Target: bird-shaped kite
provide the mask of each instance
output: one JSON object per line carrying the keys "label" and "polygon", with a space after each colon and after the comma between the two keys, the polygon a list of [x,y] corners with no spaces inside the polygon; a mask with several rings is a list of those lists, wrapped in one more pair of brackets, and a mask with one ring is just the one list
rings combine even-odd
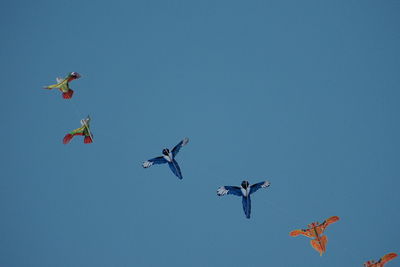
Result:
{"label": "bird-shaped kite", "polygon": [[269,181],[265,181],[251,185],[251,187],[248,181],[242,181],[241,185],[240,187],[236,186],[224,186],[220,187],[217,191],[217,195],[219,196],[223,196],[229,194],[230,194],[243,197],[242,198],[242,202],[243,208],[246,218],[250,219],[251,209],[251,200],[250,195],[254,193],[259,189],[261,188],[265,188],[270,186],[270,182]]}
{"label": "bird-shaped kite", "polygon": [[84,137],[84,142],[85,144],[92,143],[93,141],[93,136],[90,130],[90,126],[89,124],[91,119],[88,115],[87,118],[81,120],[81,124],[82,126],[80,128],[76,129],[65,135],[63,142],[64,144],[68,144],[74,136],[79,135],[83,135]]}
{"label": "bird-shaped kite", "polygon": [[62,97],[65,99],[71,99],[74,92],[73,90],[69,88],[69,82],[73,80],[77,79],[81,77],[77,72],[71,72],[64,78],[56,78],[57,84],[51,85],[43,88],[51,90],[49,89],[58,88],[62,93]]}
{"label": "bird-shaped kite", "polygon": [[338,221],[340,217],[336,216],[332,216],[320,224],[318,222],[314,222],[310,224],[309,224],[307,229],[300,229],[290,232],[290,236],[291,236],[295,237],[299,235],[303,235],[310,238],[314,238],[315,239],[311,240],[311,245],[314,249],[320,253],[320,257],[325,251],[326,253],[326,246],[328,241],[327,236],[323,235],[323,233],[328,226],[333,223]]}
{"label": "bird-shaped kite", "polygon": [[364,265],[366,267],[384,267],[385,264],[389,261],[397,257],[397,254],[395,253],[391,253],[387,254],[378,260],[377,262],[373,260],[365,262]]}
{"label": "bird-shaped kite", "polygon": [[189,138],[185,138],[177,144],[171,151],[167,148],[163,149],[162,152],[163,155],[146,161],[142,164],[143,168],[148,168],[154,164],[161,164],[168,163],[169,166],[171,170],[179,179],[183,179],[183,177],[179,166],[175,158],[179,152],[182,147],[186,145],[189,141]]}

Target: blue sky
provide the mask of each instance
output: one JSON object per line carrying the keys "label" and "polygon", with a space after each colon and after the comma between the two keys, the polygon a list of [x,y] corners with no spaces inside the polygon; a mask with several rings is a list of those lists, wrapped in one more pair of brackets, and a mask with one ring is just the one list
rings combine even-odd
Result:
{"label": "blue sky", "polygon": [[[0,69],[2,100],[0,116],[3,127],[1,132],[0,225],[0,266],[273,266],[360,266],[369,259],[376,259],[389,252],[399,252],[398,209],[400,131],[399,122],[399,77],[400,41],[399,22],[400,1],[106,1],[14,1],[0,3],[1,62]],[[329,239],[327,253],[321,257],[313,250],[305,237],[290,238],[288,232],[334,215],[342,218],[325,231]],[[252,218],[247,220],[242,211],[240,199],[234,196],[216,197],[216,189],[223,185],[239,185],[244,178],[253,183],[268,179],[272,186],[253,195]],[[184,176],[182,182],[173,176],[167,166],[140,167],[142,162],[161,153],[163,147],[172,147],[187,135],[191,141],[177,156]],[[79,119],[91,114],[95,143],[86,146],[79,137],[66,146],[61,143],[64,134],[79,126]],[[58,91],[48,91],[41,88],[72,71],[80,72],[82,78],[71,83],[75,93],[70,101],[62,99]],[[398,258],[387,266],[398,266]]]}

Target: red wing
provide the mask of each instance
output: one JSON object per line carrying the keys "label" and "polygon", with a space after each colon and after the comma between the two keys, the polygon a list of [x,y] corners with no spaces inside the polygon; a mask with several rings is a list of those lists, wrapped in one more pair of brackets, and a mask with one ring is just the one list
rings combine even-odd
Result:
{"label": "red wing", "polygon": [[69,133],[68,135],[67,133],[63,139],[63,144],[68,144],[75,135],[83,135],[82,133],[78,133],[72,134]]}
{"label": "red wing", "polygon": [[63,140],[63,144],[68,144],[71,140],[73,137],[74,136],[70,134],[66,134]]}
{"label": "red wing", "polygon": [[379,262],[383,264],[384,264],[393,259],[398,256],[397,255],[396,253],[390,253],[388,254],[387,254],[380,259]]}
{"label": "red wing", "polygon": [[289,234],[290,236],[295,237],[299,235],[303,235],[307,237],[313,237],[309,229],[304,230],[302,229],[296,229],[298,230],[291,231]]}

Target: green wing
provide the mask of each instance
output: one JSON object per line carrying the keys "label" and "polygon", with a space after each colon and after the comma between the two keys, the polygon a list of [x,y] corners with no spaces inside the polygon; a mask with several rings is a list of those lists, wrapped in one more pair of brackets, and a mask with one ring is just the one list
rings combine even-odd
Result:
{"label": "green wing", "polygon": [[49,89],[58,88],[63,92],[68,92],[70,89],[68,85],[68,78],[66,78],[60,81],[56,84],[55,84],[45,87],[45,89]]}
{"label": "green wing", "polygon": [[70,132],[71,135],[82,134],[84,134],[86,129],[86,126],[82,126],[82,127],[76,129]]}

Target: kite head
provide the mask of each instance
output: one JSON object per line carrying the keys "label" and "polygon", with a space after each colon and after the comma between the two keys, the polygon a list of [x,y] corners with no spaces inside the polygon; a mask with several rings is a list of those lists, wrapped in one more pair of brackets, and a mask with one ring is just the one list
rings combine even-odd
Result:
{"label": "kite head", "polygon": [[162,150],[162,154],[166,156],[169,156],[169,152],[170,152],[168,148],[166,148]]}
{"label": "kite head", "polygon": [[242,188],[247,189],[249,186],[249,182],[247,181],[242,181],[241,186]]}
{"label": "kite head", "polygon": [[84,126],[89,126],[90,120],[91,120],[90,116],[87,116],[87,118],[81,120],[81,125],[83,126],[86,125]]}
{"label": "kite head", "polygon": [[67,76],[69,76],[69,80],[72,80],[80,78],[82,76],[78,73],[76,72],[72,72]]}
{"label": "kite head", "polygon": [[310,224],[308,224],[308,228],[311,229],[316,227],[320,224],[317,222],[313,222]]}

